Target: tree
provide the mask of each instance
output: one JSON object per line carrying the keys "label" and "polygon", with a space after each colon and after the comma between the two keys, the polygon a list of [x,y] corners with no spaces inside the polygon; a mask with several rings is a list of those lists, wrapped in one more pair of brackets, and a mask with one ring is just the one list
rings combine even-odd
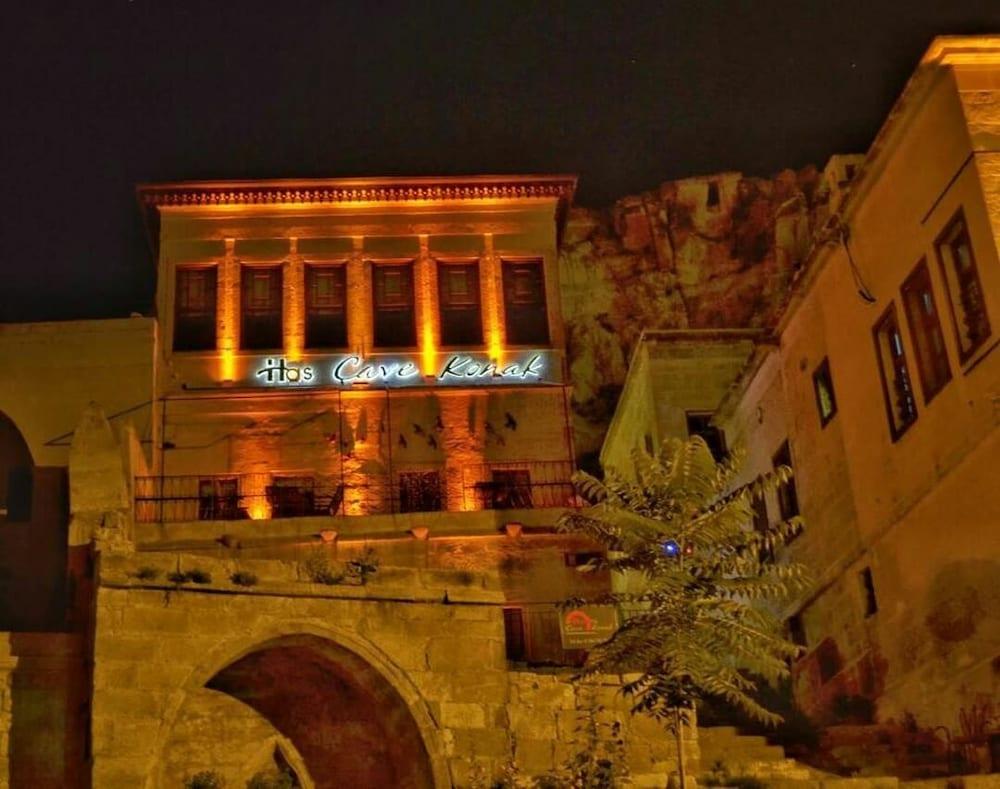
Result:
{"label": "tree", "polygon": [[784,466],[741,485],[733,485],[745,455],[737,450],[717,464],[702,437],[667,440],[655,455],[637,449],[633,454],[634,480],[608,468],[603,482],[581,471],[573,480],[589,507],[563,516],[559,527],[588,536],[606,549],[607,556],[583,569],[607,568],[637,582],[635,588],[615,591],[594,599],[569,601],[573,604],[615,604],[624,616],[615,634],[592,652],[582,673],[627,673],[639,676],[623,685],[623,693],[633,701],[633,710],[663,721],[676,736],[681,784],[685,785],[681,727],[699,698],[721,697],[757,720],[774,725],[782,719],[751,698],[758,676],[772,683],[789,674],[788,662],[800,649],[783,636],[781,623],[767,605],[803,591],[809,583],[803,565],[774,561],[775,550],[803,528],[799,517],[754,527],[754,503],[790,480],[791,470]]}

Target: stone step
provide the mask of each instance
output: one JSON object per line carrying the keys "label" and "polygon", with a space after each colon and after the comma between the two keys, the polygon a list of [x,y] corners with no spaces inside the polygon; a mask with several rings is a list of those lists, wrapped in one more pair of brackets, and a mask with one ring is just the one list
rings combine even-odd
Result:
{"label": "stone step", "polygon": [[736,762],[779,762],[785,759],[784,749],[779,746],[735,743],[732,747],[721,748],[699,742],[699,746],[702,762],[710,765],[717,761],[722,761],[728,764]]}

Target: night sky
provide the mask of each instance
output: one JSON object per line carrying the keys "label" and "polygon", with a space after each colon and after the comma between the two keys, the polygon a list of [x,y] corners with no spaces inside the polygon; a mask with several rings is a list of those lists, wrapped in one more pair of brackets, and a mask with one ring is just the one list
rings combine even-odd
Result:
{"label": "night sky", "polygon": [[834,152],[864,152],[932,36],[941,33],[1000,32],[1000,1],[938,2],[680,2],[451,3],[183,1],[179,0],[102,0],[97,2],[7,3],[1,28],[5,111],[0,149],[4,177],[0,267],[0,321],[122,316],[151,310],[154,271],[134,199],[137,182],[227,178],[566,172],[580,175],[577,204],[600,206],[674,178],[729,169],[766,177],[785,167],[821,164]]}

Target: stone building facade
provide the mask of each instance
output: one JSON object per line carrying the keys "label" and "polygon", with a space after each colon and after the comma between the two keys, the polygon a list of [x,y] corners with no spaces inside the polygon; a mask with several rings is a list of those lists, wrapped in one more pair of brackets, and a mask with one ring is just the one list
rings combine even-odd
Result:
{"label": "stone building facade", "polygon": [[[991,476],[997,454],[1000,192],[997,135],[997,40],[941,38],[929,51],[866,157],[834,157],[828,165],[756,180],[734,172],[670,182],[602,212],[571,208],[573,178],[544,176],[154,184],[139,191],[157,266],[156,317],[0,326],[0,701],[0,786],[168,788],[200,770],[214,770],[238,787],[260,770],[288,767],[302,786],[466,786],[516,760],[526,776],[546,773],[579,749],[579,720],[597,705],[626,732],[623,756],[635,785],[663,786],[678,767],[670,737],[644,718],[628,716],[616,676],[574,686],[567,679],[586,654],[569,638],[556,601],[623,581],[575,571],[595,547],[554,529],[561,513],[579,504],[569,478],[580,459],[622,468],[631,453],[673,435],[700,433],[719,453],[738,443],[749,447],[748,475],[784,462],[796,468],[795,489],[768,503],[765,518],[799,507],[809,526],[788,550],[814,567],[816,590],[785,613],[807,652],[795,667],[797,698],[819,720],[829,720],[840,698],[873,699],[876,716],[952,726],[961,712],[997,696],[997,501]],[[686,732],[688,767],[697,768],[697,744]],[[360,583],[373,548],[381,567]]]}
{"label": "stone building facade", "polygon": [[[707,360],[717,357],[724,337],[694,332],[648,333],[637,351],[601,457],[619,466],[647,434],[659,439],[688,432],[668,412],[714,411],[708,431],[748,450],[747,477],[786,463],[794,469],[794,486],[768,501],[760,516],[773,519],[801,513],[807,529],[789,545],[784,556],[807,563],[816,578],[813,590],[786,610],[790,633],[805,649],[794,669],[794,693],[804,709],[820,722],[873,722],[946,729],[955,740],[972,739],[985,765],[990,722],[973,731],[972,717],[998,704],[1000,627],[1000,500],[994,478],[999,449],[1000,358],[996,354],[1000,299],[1000,215],[997,152],[1000,45],[996,38],[944,38],[933,43],[842,197],[823,223],[789,290],[776,327],[740,349],[742,371],[713,377]],[[677,360],[693,356],[707,361],[680,377]]]}

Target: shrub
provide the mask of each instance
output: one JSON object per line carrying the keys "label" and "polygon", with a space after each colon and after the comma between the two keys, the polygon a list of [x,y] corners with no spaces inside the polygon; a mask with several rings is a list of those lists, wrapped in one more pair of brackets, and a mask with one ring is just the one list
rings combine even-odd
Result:
{"label": "shrub", "polygon": [[225,783],[221,775],[215,771],[207,770],[197,773],[185,779],[184,789],[223,789]]}
{"label": "shrub", "polygon": [[361,584],[365,584],[369,576],[377,572],[379,565],[379,559],[374,549],[367,547],[359,556],[348,562],[347,571],[349,575],[359,580]]}
{"label": "shrub", "polygon": [[344,574],[334,570],[330,562],[327,552],[322,547],[312,551],[303,563],[303,568],[307,576],[312,582],[327,585],[333,585],[341,583],[344,578]]}
{"label": "shrub", "polygon": [[167,576],[167,580],[175,584],[179,584],[187,582],[198,584],[206,584],[211,583],[212,577],[210,573],[196,568],[185,572],[178,570],[170,572]]}
{"label": "shrub", "polygon": [[275,769],[273,770],[257,772],[246,784],[246,789],[296,789],[299,785],[293,774],[286,770],[281,770]]}
{"label": "shrub", "polygon": [[231,574],[230,579],[235,585],[246,587],[250,587],[256,585],[258,582],[258,577],[253,573],[246,571],[236,571]]}
{"label": "shrub", "polygon": [[156,580],[160,574],[160,570],[149,566],[140,567],[133,576],[139,580],[148,581]]}

